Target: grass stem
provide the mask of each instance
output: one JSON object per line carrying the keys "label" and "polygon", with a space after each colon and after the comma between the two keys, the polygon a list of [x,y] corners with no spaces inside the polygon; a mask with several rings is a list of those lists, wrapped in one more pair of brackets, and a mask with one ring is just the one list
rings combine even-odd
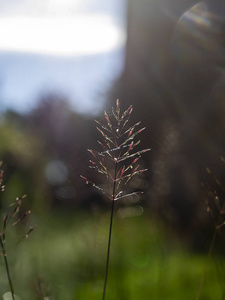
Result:
{"label": "grass stem", "polygon": [[207,257],[203,273],[201,279],[199,288],[196,300],[199,300],[200,298],[201,291],[202,289],[203,283],[206,273],[209,261],[211,256],[215,241],[217,230],[216,228],[211,242],[209,251]]}
{"label": "grass stem", "polygon": [[12,300],[15,300],[14,294],[14,290],[12,281],[10,273],[9,268],[6,252],[4,244],[1,237],[0,238],[0,243],[2,250],[2,252],[4,259],[7,275],[10,288],[10,291],[12,295]]}
{"label": "grass stem", "polygon": [[108,245],[107,250],[106,266],[105,271],[105,276],[103,292],[103,298],[101,299],[105,300],[106,289],[107,285],[108,274],[109,266],[110,251],[111,245],[112,227],[113,222],[114,208],[115,201],[116,189],[116,182],[117,166],[117,162],[115,162],[115,171],[113,187],[112,201],[111,210],[110,224],[109,231]]}

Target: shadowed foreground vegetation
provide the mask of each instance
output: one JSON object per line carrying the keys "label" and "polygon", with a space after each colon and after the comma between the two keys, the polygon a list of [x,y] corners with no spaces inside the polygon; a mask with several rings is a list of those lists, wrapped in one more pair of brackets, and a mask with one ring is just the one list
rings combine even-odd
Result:
{"label": "shadowed foreground vegetation", "polygon": [[[52,212],[51,215],[40,216],[35,219],[38,225],[32,237],[20,245],[9,255],[9,259],[15,284],[16,293],[24,300],[33,299],[42,299],[34,296],[34,289],[39,283],[50,297],[49,299],[61,300],[88,299],[101,299],[103,286],[106,251],[106,242],[108,234],[108,223],[109,217],[108,213],[100,214],[91,217],[87,215],[77,215],[75,211],[65,215],[61,212]],[[113,233],[111,258],[109,272],[109,283],[107,293],[107,299],[165,299],[169,300],[180,299],[196,299],[201,277],[207,256],[200,254],[193,254],[184,249],[181,243],[167,230],[144,214],[138,217],[122,218],[117,214],[114,225]],[[224,273],[223,258],[219,258],[219,262],[213,257],[208,267],[200,299],[221,299],[223,292],[223,277]],[[8,291],[8,283],[5,275],[2,271],[0,285],[1,294]],[[3,269],[3,262],[1,262],[0,268]]]}

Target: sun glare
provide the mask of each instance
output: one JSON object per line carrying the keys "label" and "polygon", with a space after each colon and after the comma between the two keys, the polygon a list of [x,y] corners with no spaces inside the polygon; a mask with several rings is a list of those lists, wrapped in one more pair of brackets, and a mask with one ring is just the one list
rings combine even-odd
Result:
{"label": "sun glare", "polygon": [[124,43],[125,37],[123,31],[114,24],[111,18],[104,15],[89,15],[85,14],[71,17],[31,17],[23,16],[0,17],[0,50],[5,51],[15,51],[44,54],[68,56],[94,54],[106,52],[116,49]]}

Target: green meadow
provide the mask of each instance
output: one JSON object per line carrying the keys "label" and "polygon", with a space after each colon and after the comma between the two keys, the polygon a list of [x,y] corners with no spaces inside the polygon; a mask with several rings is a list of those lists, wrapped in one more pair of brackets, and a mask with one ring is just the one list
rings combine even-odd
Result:
{"label": "green meadow", "polygon": [[[62,299],[66,300],[85,299],[102,299],[109,221],[109,216],[107,212],[90,215],[73,212],[67,213],[56,211],[49,214],[33,216],[32,221],[38,225],[27,240],[18,245],[10,253],[10,245],[8,245],[9,253],[8,257],[11,268],[12,277],[14,282],[15,294],[20,295],[22,300],[35,299]],[[114,220],[108,283],[106,295],[107,299],[128,299],[132,300],[143,299],[161,299],[172,300],[181,299],[185,300],[196,299],[207,256],[206,254],[195,254],[186,248],[184,243],[178,240],[164,225],[152,220],[145,213],[140,217],[120,218],[117,214]],[[213,255],[207,268],[200,299],[224,299],[223,288],[224,269],[222,268],[223,262],[222,258],[218,259]],[[9,291],[8,284],[5,272],[1,272],[0,290],[2,294]],[[35,293],[35,289],[42,289],[48,296],[42,297]],[[5,269],[1,260],[1,270]]]}

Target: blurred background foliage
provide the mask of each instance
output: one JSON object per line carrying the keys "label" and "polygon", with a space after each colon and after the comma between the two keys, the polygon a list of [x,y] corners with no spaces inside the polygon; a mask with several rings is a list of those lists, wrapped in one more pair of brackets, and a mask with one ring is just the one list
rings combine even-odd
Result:
{"label": "blurred background foliage", "polygon": [[[174,0],[129,0],[127,4],[127,39],[124,70],[109,89],[105,108],[108,112],[119,97],[123,111],[131,104],[135,107],[131,119],[133,123],[140,121],[146,128],[141,138],[141,147],[153,149],[143,157],[143,163],[149,169],[142,180],[134,183],[146,192],[141,199],[130,199],[126,202],[117,203],[117,213],[115,222],[108,292],[107,299],[194,299],[197,293],[207,251],[214,231],[214,224],[207,213],[205,188],[200,183],[209,182],[212,190],[220,188],[206,170],[208,166],[223,184],[225,168],[221,158],[224,154],[225,145],[224,65],[224,21],[225,6],[221,0],[200,2],[187,0],[180,1]],[[24,299],[32,299],[31,294],[37,284],[53,295],[51,299],[99,299],[102,289],[110,203],[80,178],[80,173],[91,179],[94,175],[88,167],[89,155],[86,148],[96,149],[99,136],[92,116],[78,113],[71,109],[68,98],[55,91],[42,95],[36,107],[24,115],[10,109],[1,114],[0,131],[0,155],[5,173],[6,190],[1,196],[1,208],[5,207],[19,195],[28,194],[26,204],[32,211],[32,222],[38,225],[31,239],[19,246],[17,252],[9,256],[13,264],[13,276],[17,279],[15,288],[18,294],[24,294]],[[224,294],[224,262],[219,250],[210,263],[202,293],[202,299],[220,299]],[[224,249],[224,234],[218,236],[217,246],[218,250]],[[6,279],[1,279],[1,291],[7,287]],[[102,119],[103,111],[95,118]],[[222,190],[220,196],[223,202],[224,195]],[[135,209],[128,211],[128,205]],[[24,293],[24,285],[28,286]]]}

